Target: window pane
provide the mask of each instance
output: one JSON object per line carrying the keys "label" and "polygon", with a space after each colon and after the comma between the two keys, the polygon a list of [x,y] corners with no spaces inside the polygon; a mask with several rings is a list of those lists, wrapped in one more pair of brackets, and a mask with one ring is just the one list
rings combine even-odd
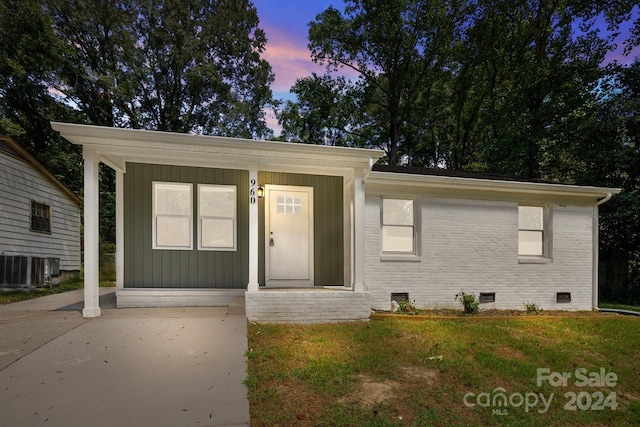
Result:
{"label": "window pane", "polygon": [[404,225],[413,226],[413,200],[383,199],[383,224],[387,225]]}
{"label": "window pane", "polygon": [[187,217],[157,217],[156,222],[156,246],[177,247],[190,247],[190,219]]}
{"label": "window pane", "polygon": [[204,247],[230,248],[234,248],[234,221],[231,219],[215,219],[203,218],[201,221],[201,246]]}
{"label": "window pane", "polygon": [[164,184],[155,183],[155,215],[191,215],[191,189],[190,185],[162,183]]}
{"label": "window pane", "polygon": [[519,231],[519,255],[524,255],[543,256],[543,231]]}
{"label": "window pane", "polygon": [[530,230],[543,230],[543,207],[527,206],[519,206],[519,229]]}
{"label": "window pane", "polygon": [[414,251],[413,236],[413,227],[391,226],[383,226],[382,247],[382,252],[408,252],[410,253]]}
{"label": "window pane", "polygon": [[210,217],[222,217],[233,218],[235,214],[235,187],[201,186],[199,198],[200,202],[200,215]]}
{"label": "window pane", "polygon": [[50,216],[50,206],[45,204],[39,203],[31,200],[31,230],[36,231],[50,232],[51,227]]}

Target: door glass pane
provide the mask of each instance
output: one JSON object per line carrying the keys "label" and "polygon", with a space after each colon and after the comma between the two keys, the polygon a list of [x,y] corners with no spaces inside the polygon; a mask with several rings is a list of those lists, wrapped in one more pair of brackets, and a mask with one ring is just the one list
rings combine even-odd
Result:
{"label": "door glass pane", "polygon": [[383,234],[382,239],[383,243],[382,252],[401,252],[410,253],[414,251],[413,236],[413,227],[391,226],[383,226]]}
{"label": "door glass pane", "polygon": [[277,203],[277,213],[293,214],[297,214],[302,212],[302,198],[294,196],[277,196],[276,205]]}
{"label": "door glass pane", "polygon": [[529,206],[519,206],[519,229],[528,230],[543,230],[543,207]]}
{"label": "door glass pane", "polygon": [[413,200],[387,199],[383,199],[383,223],[386,225],[402,225],[413,226]]}
{"label": "door glass pane", "polygon": [[519,231],[519,254],[522,255],[543,256],[543,231]]}

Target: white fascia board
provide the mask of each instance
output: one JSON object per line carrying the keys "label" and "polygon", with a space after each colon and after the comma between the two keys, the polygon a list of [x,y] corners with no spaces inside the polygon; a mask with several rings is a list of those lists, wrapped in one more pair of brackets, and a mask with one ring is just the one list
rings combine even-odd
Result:
{"label": "white fascia board", "polygon": [[555,196],[560,196],[599,199],[610,194],[619,194],[622,190],[618,188],[612,188],[558,184],[483,179],[426,175],[373,171],[367,181],[367,186],[376,187],[392,186],[419,189],[417,188],[457,191],[474,191],[486,193],[516,193],[524,195]]}
{"label": "white fascia board", "polygon": [[97,152],[104,154],[108,153],[117,154],[129,161],[129,155],[134,157],[142,151],[157,158],[176,159],[188,156],[187,152],[196,155],[212,155],[234,157],[242,162],[263,162],[267,163],[271,160],[285,164],[314,166],[320,164],[349,168],[368,166],[378,160],[384,153],[380,150],[316,145],[210,136],[154,131],[126,129],[52,122],[51,127],[74,144],[95,146]]}

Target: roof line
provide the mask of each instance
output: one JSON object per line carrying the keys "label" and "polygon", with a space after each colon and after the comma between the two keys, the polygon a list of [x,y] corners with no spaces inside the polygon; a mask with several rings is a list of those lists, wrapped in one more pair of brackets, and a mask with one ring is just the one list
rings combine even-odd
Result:
{"label": "roof line", "polygon": [[83,203],[82,199],[78,196],[59,180],[32,155],[23,148],[23,147],[10,137],[5,135],[0,135],[0,140],[4,141],[14,149],[22,158],[33,166],[37,170],[41,173],[68,196],[73,201],[79,206],[82,207]]}
{"label": "roof line", "polygon": [[621,188],[611,188],[549,183],[532,182],[460,177],[400,173],[373,171],[368,180],[382,184],[387,183],[394,183],[418,186],[437,186],[441,188],[474,189],[501,191],[512,191],[516,190],[532,193],[561,193],[584,197],[603,197],[609,193],[616,194],[621,192]]}
{"label": "roof line", "polygon": [[152,141],[158,143],[174,143],[178,140],[188,140],[192,146],[209,146],[213,142],[220,146],[229,146],[235,148],[267,148],[255,145],[265,142],[271,150],[299,150],[302,146],[306,147],[304,151],[328,152],[334,155],[342,155],[347,154],[361,156],[373,156],[379,158],[385,153],[381,150],[335,146],[329,146],[314,144],[305,144],[277,141],[194,134],[139,129],[119,128],[58,122],[51,122],[52,128],[70,141],[77,144],[73,137],[85,138],[84,143],[87,143],[87,138],[98,140],[103,137],[113,140],[126,141],[137,140],[141,142]]}

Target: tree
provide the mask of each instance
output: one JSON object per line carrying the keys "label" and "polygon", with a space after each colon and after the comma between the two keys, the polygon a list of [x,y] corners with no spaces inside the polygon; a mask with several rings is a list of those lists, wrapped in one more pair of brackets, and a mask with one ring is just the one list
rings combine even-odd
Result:
{"label": "tree", "polygon": [[309,36],[309,47],[314,61],[326,64],[329,70],[336,70],[340,67],[347,67],[357,72],[365,89],[365,101],[369,104],[361,106],[373,119],[371,125],[376,129],[370,133],[370,144],[384,149],[389,163],[396,164],[401,160],[402,150],[409,151],[403,130],[404,123],[415,107],[416,93],[432,83],[434,75],[450,66],[448,53],[464,18],[463,8],[455,2],[435,2],[419,0],[351,0],[346,2],[344,15],[332,7],[319,14],[315,21],[310,23]]}
{"label": "tree", "polygon": [[265,137],[271,134],[265,123],[263,109],[272,101],[269,85],[274,78],[269,64],[260,57],[266,41],[264,33],[259,27],[256,9],[246,0],[213,1],[209,0],[155,0],[147,2],[132,0],[109,0],[98,5],[86,0],[47,0],[47,8],[53,17],[56,31],[66,44],[63,72],[58,75],[58,90],[65,94],[68,101],[85,113],[91,124],[248,137]]}
{"label": "tree", "polygon": [[137,121],[145,128],[182,132],[193,131],[233,136],[268,136],[262,109],[271,99],[269,85],[273,78],[269,65],[260,56],[266,40],[263,32],[257,26],[258,20],[255,8],[244,0],[209,1],[191,0],[184,1],[168,0],[155,0],[150,2],[141,2],[138,6],[139,19],[135,26],[139,61],[143,66],[137,70],[137,78],[144,83],[137,86],[136,97],[139,105],[132,108]]}
{"label": "tree", "polygon": [[598,108],[591,116],[596,125],[591,126],[592,132],[579,141],[579,150],[585,165],[578,178],[579,183],[590,185],[603,185],[620,188],[622,192],[600,208],[600,243],[601,275],[604,279],[600,297],[605,300],[629,303],[640,303],[640,58],[628,67],[617,68],[609,92],[610,96],[603,99]]}
{"label": "tree", "polygon": [[53,132],[49,125],[49,120],[76,120],[78,115],[68,106],[60,102],[50,84],[52,77],[59,69],[63,45],[53,32],[51,18],[43,12],[38,2],[31,0],[7,0],[0,4],[0,133],[10,135],[35,157],[59,179],[77,193],[81,187],[81,158],[79,150]]}
{"label": "tree", "polygon": [[357,100],[361,95],[358,90],[358,86],[351,83],[341,76],[334,78],[328,74],[320,76],[313,73],[311,77],[298,78],[290,91],[297,96],[297,102],[287,101],[277,117],[282,127],[281,139],[291,142],[297,142],[344,146],[362,146],[367,145],[365,139],[359,132],[358,124],[361,120],[355,117],[359,114]]}

